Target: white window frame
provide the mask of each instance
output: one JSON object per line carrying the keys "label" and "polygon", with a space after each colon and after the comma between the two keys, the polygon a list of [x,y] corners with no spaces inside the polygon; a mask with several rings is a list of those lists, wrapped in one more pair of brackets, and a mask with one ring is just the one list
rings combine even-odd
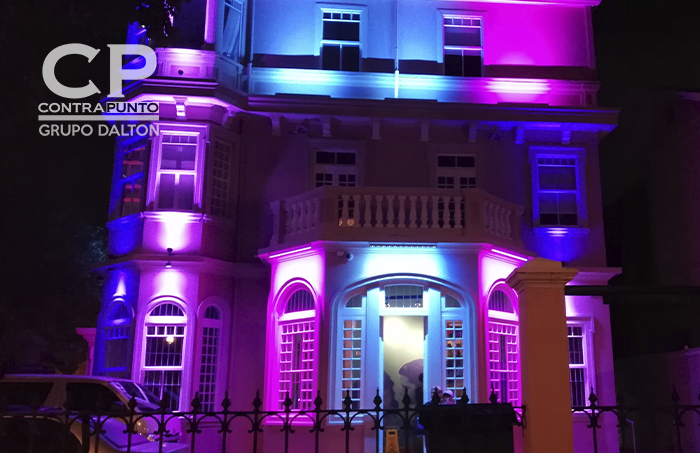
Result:
{"label": "white window frame", "polygon": [[[147,184],[146,175],[146,171],[149,161],[150,144],[148,139],[140,137],[137,139],[132,139],[121,143],[121,148],[116,157],[115,162],[115,174],[114,194],[116,201],[111,217],[114,219],[123,217],[143,211],[147,194],[146,188]],[[142,146],[143,145],[142,167],[141,171],[125,176],[122,173],[124,159],[126,155]],[[140,200],[137,209],[132,212],[125,212],[124,205],[124,191],[127,185],[133,185],[140,179],[141,180],[140,187]]]}
{"label": "white window frame", "polygon": [[[459,153],[460,154],[438,152],[435,156],[435,172],[434,183],[436,188],[441,188],[439,181],[439,177],[450,177],[454,178],[453,185],[452,187],[442,187],[443,188],[460,189],[477,188],[477,160],[475,154]],[[470,157],[474,159],[474,167],[460,167],[456,166],[452,167],[442,167],[437,163],[440,156],[456,157],[454,158],[465,157]],[[468,184],[466,187],[462,187],[460,178],[474,178],[474,185],[472,186]]]}
{"label": "white window frame", "polygon": [[[586,150],[581,148],[549,147],[531,146],[528,154],[531,170],[532,203],[533,219],[533,227],[536,233],[541,231],[552,232],[560,230],[565,231],[574,231],[578,230],[584,233],[588,231],[587,197],[586,186],[585,170],[586,162]],[[564,191],[568,193],[575,193],[577,206],[577,225],[542,225],[540,221],[540,211],[539,196],[540,192],[539,183],[539,169],[538,158],[571,158],[575,159],[577,191]]]}
{"label": "white window frame", "polygon": [[[381,379],[374,368],[368,369],[366,363],[375,363],[383,357],[380,338],[382,327],[382,318],[386,316],[419,316],[427,320],[428,328],[425,332],[425,343],[424,368],[429,371],[424,380],[424,398],[429,399],[429,386],[439,385],[444,388],[447,382],[447,348],[446,321],[461,321],[463,325],[463,369],[462,378],[469,395],[473,395],[476,390],[479,378],[475,369],[476,357],[475,340],[472,314],[464,297],[453,291],[440,285],[434,286],[426,282],[408,278],[397,278],[391,280],[371,283],[351,289],[339,295],[333,306],[332,326],[333,338],[332,343],[329,394],[330,406],[335,409],[341,409],[345,395],[343,388],[343,343],[344,322],[350,320],[362,320],[361,349],[360,408],[373,407],[372,398],[374,398],[377,387],[383,387]],[[422,286],[424,292],[423,307],[385,307],[385,288],[394,285],[407,285]],[[346,307],[346,303],[356,295],[362,295],[362,307]],[[445,307],[445,298],[448,294],[459,302],[460,307]],[[333,423],[341,421],[332,418]],[[414,395],[410,395],[414,403]],[[362,422],[359,416],[357,422]]]}
{"label": "white window frame", "polygon": [[[131,353],[134,328],[133,322],[134,318],[133,311],[127,302],[122,299],[118,299],[109,304],[108,310],[105,310],[106,315],[102,327],[103,345],[101,363],[98,367],[103,374],[107,374],[111,376],[119,375],[119,377],[128,378],[130,353]],[[116,339],[126,339],[126,348],[124,360],[124,365],[119,367],[107,367],[107,346],[109,341],[114,341],[114,338],[107,338],[112,331],[117,329],[126,329],[126,337],[120,337]],[[128,314],[128,318],[120,318],[114,319],[112,314],[116,312],[120,307],[124,307]]]}
{"label": "white window frame", "polygon": [[[246,24],[247,10],[246,6],[247,2],[240,0],[225,0],[222,2],[218,2],[217,25],[216,44],[218,52],[220,55],[237,63],[240,58],[245,52],[245,44]],[[235,9],[234,4],[240,8],[241,14],[241,19],[239,24],[238,37],[237,47],[232,45],[224,49],[224,41],[226,8]],[[232,48],[237,48],[237,55],[231,55],[228,51]]]}
{"label": "white window frame", "polygon": [[593,343],[594,327],[594,321],[592,317],[567,317],[567,358],[568,356],[568,327],[581,327],[583,336],[583,352],[584,364],[573,366],[569,363],[569,370],[575,368],[584,369],[585,395],[585,405],[589,404],[588,399],[590,395],[591,387],[597,388],[596,384],[595,363]]}
{"label": "white window frame", "polygon": [[[225,317],[224,312],[218,304],[210,303],[200,307],[199,316],[200,321],[198,329],[198,346],[195,350],[197,354],[196,373],[197,378],[194,384],[195,391],[199,392],[200,398],[202,402],[202,412],[219,411],[224,392],[222,391],[225,384],[225,379],[221,377],[225,374],[225,368],[228,364],[223,360],[225,345],[225,329],[224,325]],[[213,354],[204,348],[214,346],[204,344],[205,334],[205,329],[218,329],[217,336],[216,349]],[[202,366],[214,366],[214,371],[206,374],[213,374],[214,380],[207,383],[202,381]],[[211,308],[217,309],[218,313],[219,319],[206,318],[206,313]],[[204,359],[205,355],[216,359],[215,363],[204,363]],[[206,392],[204,387],[207,384],[213,384],[214,388],[213,392]],[[212,401],[203,401],[202,395],[208,394],[212,396]]]}
{"label": "white window frame", "polygon": [[[232,206],[231,194],[233,182],[233,165],[235,145],[228,141],[214,139],[209,149],[209,178],[206,210],[208,215],[226,218],[231,218],[233,209]],[[217,162],[221,161],[220,157],[225,156],[228,160],[224,162],[222,167],[216,167]],[[219,206],[214,206],[215,198],[219,202]],[[215,187],[218,184],[224,187]],[[219,174],[225,171],[225,175]],[[217,190],[222,192],[217,194]]]}
{"label": "white window frame", "polygon": [[[339,176],[345,174],[355,176],[355,182],[354,186],[342,186],[345,187],[361,187],[364,183],[364,160],[366,143],[358,141],[348,140],[310,139],[308,146],[308,170],[309,174],[308,183],[309,190],[316,189],[316,177],[317,173],[332,174],[332,186],[339,186]],[[351,153],[355,154],[355,165],[333,164],[316,164],[316,152],[345,153]]]}
{"label": "white window frame", "polygon": [[[504,283],[497,283],[489,292],[486,301],[486,309],[488,317],[486,325],[486,338],[487,356],[490,354],[490,345],[491,323],[512,326],[515,328],[516,347],[517,349],[516,355],[517,359],[516,372],[517,390],[517,400],[511,400],[509,395],[509,402],[516,406],[520,406],[522,395],[521,369],[520,333],[517,300],[517,295]],[[489,309],[491,298],[496,291],[500,291],[504,293],[510,302],[513,312],[511,313]],[[489,393],[491,392],[490,357],[487,358],[486,370],[488,374],[487,379]]]}
{"label": "white window frame", "polygon": [[[459,49],[471,51],[480,52],[481,60],[481,69],[479,78],[484,76],[484,33],[484,23],[486,15],[484,11],[476,11],[454,10],[438,9],[438,28],[439,32],[438,47],[438,63],[444,64],[445,48],[455,49]],[[476,19],[480,20],[481,40],[481,46],[477,47],[471,46],[449,46],[445,44],[445,36],[444,29],[445,25],[445,20],[450,18],[467,19]],[[462,75],[461,77],[476,77],[474,76],[466,76]]]}
{"label": "white window frame", "polygon": [[[284,372],[282,365],[283,326],[290,325],[299,325],[310,322],[313,336],[311,354],[311,387],[309,391],[310,399],[300,399],[300,404],[296,405],[293,400],[292,411],[307,410],[312,410],[318,386],[318,366],[319,342],[317,313],[318,303],[318,297],[312,289],[298,280],[287,284],[281,292],[276,305],[277,309],[275,324],[275,352],[277,359],[277,366],[274,372],[274,387],[270,391],[271,400],[274,401],[273,410],[284,410],[283,402],[286,398],[285,392],[282,386],[283,382],[282,377]],[[308,291],[313,299],[314,309],[285,313],[287,305],[293,294],[299,291]],[[304,370],[300,369],[290,369],[290,372]],[[291,351],[292,361],[295,353]],[[299,391],[303,391],[302,385]]]}
{"label": "white window frame", "polygon": [[323,12],[344,12],[360,15],[360,27],[359,42],[356,43],[359,48],[360,59],[358,72],[362,72],[362,60],[368,37],[367,26],[367,6],[363,5],[352,5],[337,3],[316,3],[316,10],[315,43],[319,43],[315,47],[314,56],[319,57],[318,67],[322,70],[322,48],[324,43],[334,44],[335,43],[341,44],[345,43],[355,45],[355,42],[323,40]]}
{"label": "white window frame", "polygon": [[[144,385],[146,372],[151,371],[180,371],[180,382],[179,405],[175,410],[186,410],[189,406],[189,394],[188,387],[190,375],[189,370],[192,367],[186,365],[190,363],[189,356],[189,342],[188,334],[190,330],[188,324],[189,318],[188,313],[185,307],[173,300],[163,300],[149,306],[145,314],[143,324],[140,365],[139,382]],[[167,326],[183,327],[183,332],[182,357],[179,366],[147,366],[146,361],[147,349],[148,327],[157,327],[160,326]],[[172,304],[179,308],[184,316],[152,316],[150,313],[158,307],[167,304]]]}
{"label": "white window frame", "polygon": [[[204,158],[206,154],[208,143],[208,127],[203,125],[189,125],[185,126],[169,123],[159,123],[159,136],[152,139],[149,174],[149,180],[154,182],[148,186],[147,206],[154,210],[175,211],[180,210],[175,203],[173,208],[162,209],[158,205],[160,178],[160,174],[186,174],[194,176],[193,201],[192,209],[184,210],[188,212],[202,212],[203,192]],[[195,170],[160,170],[163,140],[164,135],[183,135],[196,137]],[[179,176],[176,176],[176,184],[179,180]]]}

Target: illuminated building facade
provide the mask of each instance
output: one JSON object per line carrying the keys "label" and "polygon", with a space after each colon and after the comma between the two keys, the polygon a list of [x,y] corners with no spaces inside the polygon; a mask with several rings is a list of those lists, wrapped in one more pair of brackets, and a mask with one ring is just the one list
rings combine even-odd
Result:
{"label": "illuminated building facade", "polygon": [[[129,100],[160,102],[159,137],[122,140],[117,143],[108,229],[111,260],[103,268],[106,280],[94,372],[138,379],[175,409],[184,409],[197,391],[207,410],[217,409],[227,388],[234,408],[248,408],[257,388],[262,390],[264,409],[278,410],[288,394],[294,410],[310,409],[317,394],[333,408],[348,394],[354,407],[371,407],[378,391],[388,408],[399,404],[406,388],[412,400],[428,400],[435,385],[486,403],[492,390],[500,400],[528,406],[529,429],[515,437],[523,451],[589,451],[587,421],[570,416],[570,406],[586,404],[592,387],[603,404],[615,402],[609,315],[600,297],[564,297],[564,284],[603,285],[618,271],[606,268],[597,149],[599,139],[616,126],[617,113],[597,107],[590,9],[598,0],[456,2],[452,1],[384,0],[340,3],[219,0],[192,0],[174,20],[180,31],[175,47],[157,48],[158,73],[128,89]],[[612,429],[600,451],[613,452],[618,446]],[[362,450],[368,430],[355,430],[352,443]],[[269,433],[264,447],[274,451],[279,439]],[[138,42],[141,30],[134,25],[129,38]]]}

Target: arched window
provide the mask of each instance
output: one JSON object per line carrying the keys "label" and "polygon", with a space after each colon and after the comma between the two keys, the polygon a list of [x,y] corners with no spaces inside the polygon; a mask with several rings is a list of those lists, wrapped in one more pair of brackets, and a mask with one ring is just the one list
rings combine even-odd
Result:
{"label": "arched window", "polygon": [[130,343],[132,324],[132,317],[131,310],[125,303],[121,302],[116,305],[110,310],[105,322],[105,326],[103,331],[104,341],[103,371],[105,375],[116,377],[128,378],[128,365],[131,357],[130,350],[131,350]]}
{"label": "arched window", "polygon": [[469,373],[475,354],[469,304],[436,282],[427,283],[424,279],[398,279],[386,283],[379,281],[356,288],[335,302],[335,310],[333,359],[334,359],[332,404],[334,409],[340,409],[346,396],[351,398],[351,408],[371,407],[378,387],[384,408],[399,408],[406,389],[413,405],[430,399],[430,388],[437,386],[454,391],[455,397],[461,397],[465,387],[471,396],[476,390]]}
{"label": "arched window", "polygon": [[315,302],[313,294],[306,289],[298,289],[289,296],[284,303],[284,308],[279,318],[278,328],[279,348],[279,362],[280,372],[278,401],[281,409],[288,394],[292,401],[292,409],[304,410],[313,409],[313,404],[315,384],[314,380],[315,346]]}
{"label": "arched window", "polygon": [[165,400],[167,408],[177,411],[180,407],[180,397],[184,362],[184,349],[187,319],[181,308],[173,303],[164,303],[152,308],[145,319],[145,346],[143,362],[143,384],[160,399]]}
{"label": "arched window", "polygon": [[219,356],[221,348],[220,342],[222,333],[222,318],[220,310],[213,305],[206,308],[202,322],[201,347],[199,378],[199,385],[198,390],[203,412],[210,412],[215,410],[217,391],[217,381],[219,365]]}
{"label": "arched window", "polygon": [[510,402],[515,405],[519,405],[519,353],[518,320],[509,296],[502,290],[496,289],[491,294],[488,301],[488,318],[489,382],[490,386],[498,397],[499,402]]}

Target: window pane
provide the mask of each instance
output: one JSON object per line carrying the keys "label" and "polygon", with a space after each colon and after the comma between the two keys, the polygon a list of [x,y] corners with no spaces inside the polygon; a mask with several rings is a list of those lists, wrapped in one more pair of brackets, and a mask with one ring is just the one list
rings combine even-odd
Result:
{"label": "window pane", "polygon": [[43,405],[53,386],[53,382],[20,383],[0,382],[0,399],[3,399],[9,406],[39,406]]}
{"label": "window pane", "polygon": [[316,163],[321,164],[334,164],[336,156],[335,153],[322,151],[317,151],[316,154]]}
{"label": "window pane", "polygon": [[444,26],[444,32],[445,46],[481,47],[481,28],[473,28],[449,26]]}
{"label": "window pane", "polygon": [[158,209],[174,209],[175,185],[175,174],[160,174],[159,188]]}
{"label": "window pane", "polygon": [[539,186],[540,190],[577,190],[576,179],[576,168],[574,167],[541,166],[538,167],[539,175]]}
{"label": "window pane", "polygon": [[162,147],[161,164],[160,169],[167,169],[194,170],[195,168],[196,146],[191,145],[173,144],[163,144]]}
{"label": "window pane", "polygon": [[66,383],[66,405],[68,409],[73,410],[98,412],[110,410],[113,405],[120,401],[114,392],[108,388],[100,384],[92,383]]}
{"label": "window pane", "polygon": [[438,156],[438,167],[455,167],[457,161],[456,156]]}
{"label": "window pane", "polygon": [[340,45],[332,45],[324,44],[322,48],[322,69],[327,70],[340,70]]}
{"label": "window pane", "polygon": [[462,57],[463,59],[463,75],[466,77],[481,77],[482,60],[481,56],[470,55],[466,55]]}
{"label": "window pane", "polygon": [[178,187],[178,195],[177,208],[183,210],[190,210],[193,208],[194,186],[194,175],[180,175]]}
{"label": "window pane", "polygon": [[355,157],[356,157],[355,153],[342,152],[338,152],[340,153],[337,153],[337,164],[342,165],[355,165],[356,161]]}
{"label": "window pane", "polygon": [[342,48],[342,70],[347,71],[360,71],[360,50],[358,46],[352,46],[344,45]]}
{"label": "window pane", "polygon": [[462,76],[462,59],[461,54],[457,55],[450,53],[446,49],[444,57],[444,61],[445,75],[452,76]]}
{"label": "window pane", "polygon": [[584,406],[588,403],[586,402],[585,381],[585,370],[580,368],[575,369],[570,369],[570,378],[571,390],[572,406]]}
{"label": "window pane", "polygon": [[475,167],[475,160],[474,156],[457,156],[456,159],[456,166],[458,167],[467,168],[471,168]]}
{"label": "window pane", "polygon": [[392,285],[385,288],[385,303],[386,307],[398,307],[402,308],[423,307],[423,287],[415,285]]}
{"label": "window pane", "polygon": [[359,22],[347,22],[329,21],[327,20],[323,22],[323,40],[348,41],[359,41]]}

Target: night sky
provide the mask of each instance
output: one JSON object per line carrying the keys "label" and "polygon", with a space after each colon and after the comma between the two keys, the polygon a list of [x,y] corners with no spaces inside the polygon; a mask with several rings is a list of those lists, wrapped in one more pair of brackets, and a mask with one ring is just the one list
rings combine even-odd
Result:
{"label": "night sky", "polygon": [[[103,49],[90,65],[81,57],[68,57],[58,67],[58,78],[78,87],[92,79],[103,92],[107,91],[107,43],[123,43],[127,19],[122,9],[135,1],[74,0],[70,1],[22,0],[7,3],[0,19],[2,97],[3,113],[1,121],[4,205],[2,226],[3,250],[8,267],[0,301],[0,339],[12,324],[31,325],[38,331],[42,331],[41,312],[49,312],[54,320],[46,321],[65,327],[53,329],[52,338],[61,338],[77,325],[94,325],[94,316],[99,308],[99,300],[73,301],[69,288],[63,288],[51,303],[60,306],[90,307],[78,310],[48,308],[46,300],[54,291],[53,286],[62,280],[66,268],[83,269],[85,264],[75,265],[73,259],[90,255],[64,252],[72,247],[81,248],[81,227],[103,227],[106,221],[113,154],[113,138],[39,137],[36,106],[41,102],[60,102],[59,98],[46,88],[41,77],[41,65],[49,51],[61,44],[79,42]],[[658,0],[604,0],[593,13],[599,79],[602,83],[599,98],[601,106],[624,108],[632,100],[653,88],[664,88],[700,91],[700,1]],[[620,266],[619,253],[613,251],[609,265]],[[70,228],[56,229],[56,223],[72,224]],[[10,348],[6,338],[0,348]],[[94,103],[100,99],[96,97],[86,101]]]}

